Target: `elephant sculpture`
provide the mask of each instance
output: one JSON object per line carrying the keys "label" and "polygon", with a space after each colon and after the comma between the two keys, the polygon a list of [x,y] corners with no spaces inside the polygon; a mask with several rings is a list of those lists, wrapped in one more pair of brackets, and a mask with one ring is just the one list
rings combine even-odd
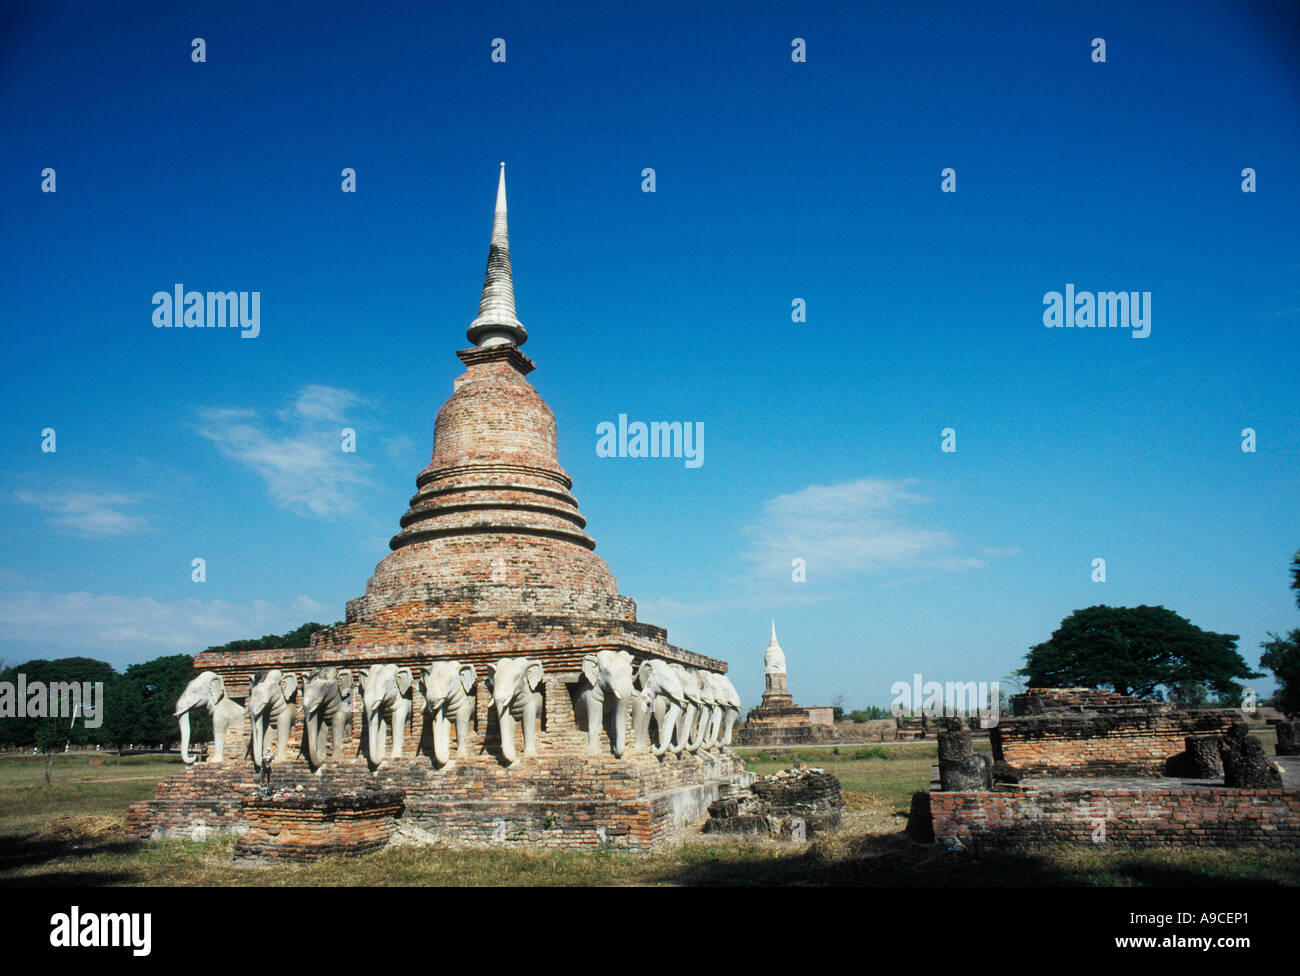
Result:
{"label": "elephant sculpture", "polygon": [[349,671],[332,667],[322,667],[311,672],[305,680],[303,698],[304,721],[307,757],[312,768],[319,768],[325,761],[327,743],[322,739],[327,725],[330,731],[331,758],[336,762],[342,760],[346,732],[352,723],[354,690],[353,677]]}
{"label": "elephant sculpture", "polygon": [[366,756],[371,768],[377,767],[384,759],[386,727],[392,731],[392,758],[402,758],[405,731],[412,709],[411,693],[414,682],[412,670],[389,663],[370,666],[362,672],[358,685],[361,692],[366,724]]}
{"label": "elephant sculpture", "polygon": [[434,758],[441,768],[450,763],[450,725],[454,717],[457,739],[457,756],[462,757],[468,756],[469,726],[477,708],[474,690],[477,679],[476,669],[470,664],[462,665],[456,660],[438,662],[426,668],[420,679],[420,688],[425,700],[425,711],[431,716]]}
{"label": "elephant sculpture", "polygon": [[689,752],[696,752],[701,744],[703,733],[705,705],[703,689],[697,672],[680,664],[674,663],[669,666],[675,671],[683,686],[686,703],[677,726],[677,752],[683,748]]}
{"label": "elephant sculpture", "polygon": [[178,719],[181,736],[180,748],[183,762],[191,765],[196,759],[189,753],[190,739],[190,712],[199,707],[205,707],[212,720],[214,740],[214,752],[210,761],[221,762],[224,758],[224,741],[228,730],[233,726],[242,724],[245,708],[226,696],[224,682],[220,675],[212,671],[204,671],[188,683],[176,703],[174,714]]}
{"label": "elephant sculpture", "polygon": [[487,664],[487,684],[497,716],[500,733],[502,754],[508,766],[513,766],[518,758],[515,750],[514,733],[516,720],[522,724],[524,756],[535,755],[538,718],[543,705],[544,695],[539,689],[544,674],[542,662],[532,659],[516,657],[500,659],[495,665]]}
{"label": "elephant sculpture", "polygon": [[605,650],[585,655],[582,662],[583,683],[578,698],[585,711],[587,738],[586,753],[590,755],[600,755],[600,732],[608,712],[612,718],[610,740],[614,756],[623,757],[629,708],[634,690],[633,657],[628,651]]}
{"label": "elephant sculpture", "polygon": [[717,746],[720,735],[726,709],[725,698],[725,691],[718,680],[719,674],[705,670],[696,672],[701,682],[706,711],[704,716],[701,748],[712,748]]}
{"label": "elephant sculpture", "polygon": [[729,678],[721,674],[713,675],[720,691],[723,704],[723,721],[715,743],[722,748],[731,744],[734,725],[740,713],[741,707],[741,700],[737,690]]}
{"label": "elephant sculpture", "polygon": [[295,701],[299,683],[297,675],[273,669],[258,676],[250,688],[247,710],[251,721],[250,752],[254,767],[260,770],[264,764],[266,736],[273,722],[276,732],[275,763],[287,760],[292,726],[296,711]]}
{"label": "elephant sculpture", "polygon": [[[673,735],[686,704],[685,692],[680,678],[668,662],[649,658],[641,664],[636,675],[637,693],[633,716],[634,739],[639,749],[649,748],[654,755],[660,756],[671,750],[680,752],[681,746],[673,748]],[[649,734],[651,717],[655,720],[659,742],[651,743]]]}

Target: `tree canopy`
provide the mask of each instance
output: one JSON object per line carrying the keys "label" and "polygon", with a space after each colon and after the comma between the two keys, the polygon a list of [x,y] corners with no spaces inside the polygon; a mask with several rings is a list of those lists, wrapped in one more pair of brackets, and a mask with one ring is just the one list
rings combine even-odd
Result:
{"label": "tree canopy", "polygon": [[1238,636],[1205,631],[1163,606],[1111,607],[1100,605],[1076,611],[1064,620],[1049,640],[1032,647],[1019,673],[1030,687],[1100,687],[1139,697],[1155,697],[1162,686],[1170,697],[1196,704],[1211,693],[1220,698],[1239,698],[1242,689],[1235,679],[1258,677],[1235,649]]}
{"label": "tree canopy", "polygon": [[[103,718],[96,728],[88,728],[82,718],[72,722],[68,717],[13,717],[0,720],[0,746],[59,748],[66,742],[76,746],[144,744],[174,744],[179,741],[179,728],[174,713],[175,703],[187,683],[196,676],[193,655],[179,652],[128,666],[121,675],[108,663],[83,656],[48,660],[31,660],[0,671],[0,681],[16,686],[18,675],[23,674],[28,682],[103,682]],[[325,626],[311,621],[285,634],[236,641],[206,649],[210,651],[232,651],[308,646],[311,635]],[[192,737],[200,742],[211,734],[210,719],[202,708],[192,714]]]}
{"label": "tree canopy", "polygon": [[[1274,697],[1274,705],[1287,716],[1300,716],[1300,629],[1294,629],[1284,637],[1269,631],[1269,639],[1262,644],[1265,652],[1260,661],[1261,666],[1272,671],[1279,685],[1279,690]],[[1300,607],[1300,550],[1296,550],[1291,567],[1292,582],[1290,587],[1297,591],[1296,600]]]}

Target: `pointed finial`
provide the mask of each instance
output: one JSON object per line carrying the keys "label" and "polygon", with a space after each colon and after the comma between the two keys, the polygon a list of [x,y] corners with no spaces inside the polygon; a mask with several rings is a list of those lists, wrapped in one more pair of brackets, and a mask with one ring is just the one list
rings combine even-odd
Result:
{"label": "pointed finial", "polygon": [[774,619],[772,619],[771,626],[771,642],[775,644],[777,640],[775,629]]}
{"label": "pointed finial", "polygon": [[478,316],[472,322],[467,332],[470,342],[482,347],[506,344],[522,345],[527,340],[527,332],[516,316],[512,272],[509,254],[505,176],[505,163],[501,162],[490,249]]}

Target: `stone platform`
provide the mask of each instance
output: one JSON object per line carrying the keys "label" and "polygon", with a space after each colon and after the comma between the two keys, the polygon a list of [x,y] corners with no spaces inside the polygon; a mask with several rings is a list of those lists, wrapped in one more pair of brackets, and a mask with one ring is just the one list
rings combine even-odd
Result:
{"label": "stone platform", "polygon": [[[696,754],[654,756],[638,753],[619,758],[547,754],[522,758],[510,768],[491,755],[471,756],[437,770],[428,756],[388,760],[372,774],[364,760],[326,764],[314,773],[302,758],[271,765],[270,791],[300,793],[303,801],[321,801],[342,794],[391,789],[402,794],[405,807],[397,828],[404,840],[458,846],[526,843],[535,846],[648,850],[673,840],[687,824],[702,822],[724,786],[750,781],[742,761],[728,750],[703,750]],[[247,760],[197,764],[159,784],[154,800],[132,803],[127,816],[127,834],[142,839],[191,838],[200,824],[205,832],[243,832],[255,818],[261,777]]]}

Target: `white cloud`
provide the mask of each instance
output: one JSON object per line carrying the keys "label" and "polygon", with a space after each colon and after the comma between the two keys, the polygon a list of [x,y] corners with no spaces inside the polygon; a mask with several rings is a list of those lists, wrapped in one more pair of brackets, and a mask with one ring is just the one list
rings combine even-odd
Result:
{"label": "white cloud", "polygon": [[247,466],[261,476],[276,503],[287,510],[329,518],[349,513],[357,506],[357,490],[369,484],[366,474],[370,466],[355,453],[343,453],[341,431],[346,409],[365,402],[362,397],[345,390],[313,385],[302,388],[289,409],[277,412],[274,421],[248,409],[201,408],[199,433],[217,446],[223,455]]}
{"label": "white cloud", "polygon": [[301,595],[290,609],[259,600],[244,605],[196,598],[162,601],[147,597],[129,597],[78,592],[51,593],[30,590],[0,593],[0,646],[9,661],[40,656],[84,655],[121,665],[168,653],[189,653],[232,640],[283,632],[302,624],[304,615],[320,619],[325,606]]}
{"label": "white cloud", "polygon": [[21,490],[14,493],[15,499],[24,504],[35,505],[51,515],[46,520],[47,524],[76,535],[99,538],[111,537],[148,529],[145,517],[124,513],[121,508],[138,504],[139,498],[122,494],[69,490],[54,490],[41,493]]}
{"label": "white cloud", "polygon": [[958,541],[946,530],[915,523],[915,510],[930,500],[912,490],[916,480],[890,480],[866,478],[834,485],[813,485],[796,492],[775,497],[764,504],[761,518],[743,530],[751,544],[746,556],[761,575],[790,574],[794,558],[805,559],[808,574],[822,580],[842,579],[900,569],[931,568],[953,572],[987,565],[987,559],[958,553]]}

